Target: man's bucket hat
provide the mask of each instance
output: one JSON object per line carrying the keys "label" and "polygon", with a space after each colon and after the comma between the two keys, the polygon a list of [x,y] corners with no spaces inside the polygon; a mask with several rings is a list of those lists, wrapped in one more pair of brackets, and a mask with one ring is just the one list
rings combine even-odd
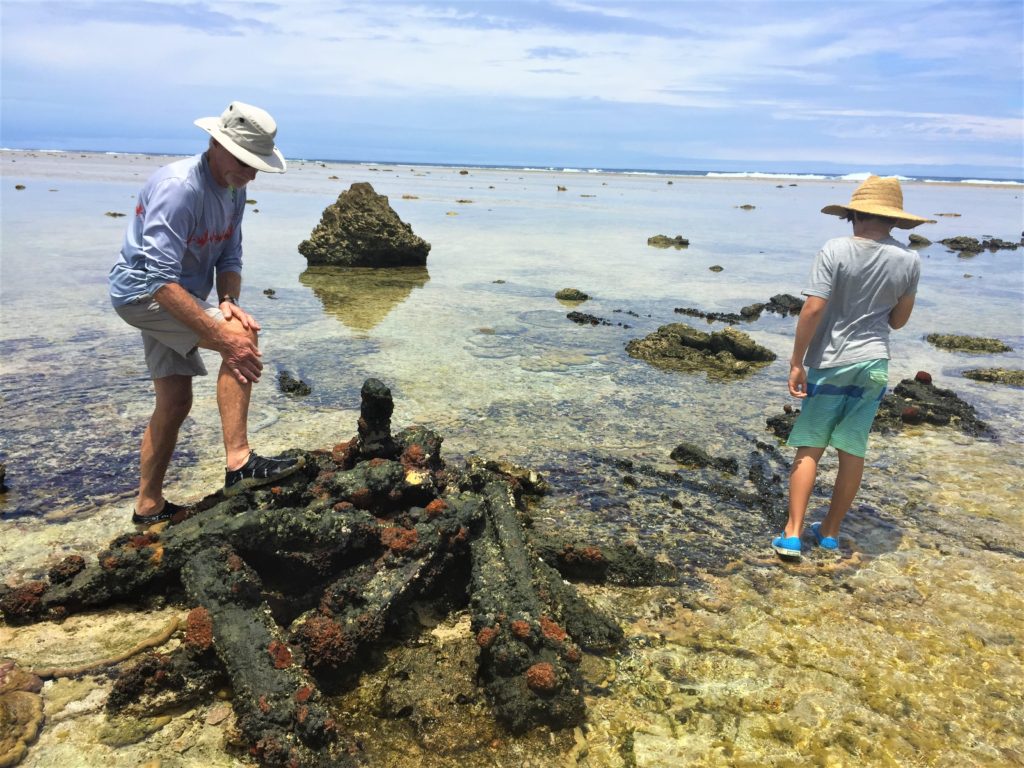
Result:
{"label": "man's bucket hat", "polygon": [[274,143],[277,130],[276,122],[267,112],[257,107],[238,101],[233,101],[219,117],[206,117],[195,120],[194,124],[208,133],[237,159],[256,170],[273,173],[284,173],[287,166],[285,159]]}
{"label": "man's bucket hat", "polygon": [[839,204],[829,205],[821,209],[822,213],[844,217],[852,211],[880,216],[896,220],[896,228],[911,229],[923,223],[937,223],[933,220],[910,214],[903,210],[903,196],[898,179],[894,177],[880,177],[872,174],[854,190],[850,203],[844,206]]}

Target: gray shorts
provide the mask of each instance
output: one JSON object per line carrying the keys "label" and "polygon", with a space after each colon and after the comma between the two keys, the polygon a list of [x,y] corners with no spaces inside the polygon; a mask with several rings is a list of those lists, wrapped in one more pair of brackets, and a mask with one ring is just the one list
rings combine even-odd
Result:
{"label": "gray shorts", "polygon": [[[121,318],[141,331],[144,345],[145,361],[153,380],[173,375],[198,376],[207,375],[207,370],[199,353],[198,343],[199,339],[195,332],[175,318],[155,300],[151,299],[114,308]],[[199,299],[194,299],[206,314],[220,321],[225,321],[219,308]]]}

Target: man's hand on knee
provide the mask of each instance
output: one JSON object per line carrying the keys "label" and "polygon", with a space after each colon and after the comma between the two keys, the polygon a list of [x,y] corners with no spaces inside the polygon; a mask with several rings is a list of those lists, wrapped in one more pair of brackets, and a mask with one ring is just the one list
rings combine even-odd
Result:
{"label": "man's hand on knee", "polygon": [[222,356],[224,362],[235,377],[241,384],[258,382],[260,377],[263,366],[261,359],[261,353],[255,341],[255,335],[248,332],[238,332],[232,328],[228,327],[223,334],[223,338],[217,348]]}

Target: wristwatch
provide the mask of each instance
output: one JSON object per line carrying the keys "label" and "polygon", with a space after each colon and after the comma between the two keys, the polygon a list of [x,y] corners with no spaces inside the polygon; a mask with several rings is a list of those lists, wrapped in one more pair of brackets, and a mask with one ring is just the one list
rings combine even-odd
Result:
{"label": "wristwatch", "polygon": [[238,306],[238,298],[229,294],[226,294],[219,297],[219,303],[227,302],[232,304]]}

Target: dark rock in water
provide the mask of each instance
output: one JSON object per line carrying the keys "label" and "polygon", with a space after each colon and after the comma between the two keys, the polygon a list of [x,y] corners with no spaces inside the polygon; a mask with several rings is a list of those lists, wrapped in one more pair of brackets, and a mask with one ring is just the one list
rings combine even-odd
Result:
{"label": "dark rock in water", "polygon": [[667,248],[672,247],[678,249],[686,248],[690,244],[688,239],[678,235],[674,237],[670,237],[659,234],[648,238],[647,245],[660,248]]}
{"label": "dark rock in water", "polygon": [[800,413],[800,409],[793,409],[792,406],[786,405],[782,414],[777,414],[770,417],[766,420],[767,426],[776,436],[783,440],[788,439],[796,420]]}
{"label": "dark rock in water", "polygon": [[0,494],[8,490],[6,483],[6,466],[4,462],[0,462]]}
{"label": "dark rock in water", "polygon": [[[932,384],[908,378],[901,381],[890,394],[885,395],[870,429],[876,432],[899,432],[906,424],[927,424],[935,426],[948,426],[972,437],[992,438],[996,435],[989,425],[977,417],[975,409],[956,395],[952,390],[938,388]],[[788,438],[797,414],[781,414],[767,419],[768,426],[779,438]]]}
{"label": "dark rock in water", "polygon": [[[48,579],[0,586],[0,612],[8,623],[28,623],[164,594],[191,607],[182,644],[169,653],[149,654],[117,671],[107,710],[170,708],[213,696],[215,690],[230,685],[239,738],[262,767],[344,768],[358,764],[359,741],[337,727],[325,695],[352,685],[381,657],[380,646],[393,646],[420,627],[412,618],[421,603],[467,606],[478,651],[475,672],[451,661],[450,675],[465,675],[461,690],[479,681],[499,723],[514,733],[539,725],[555,728],[578,726],[587,716],[580,663],[584,651],[610,651],[620,647],[624,636],[618,624],[583,598],[558,570],[541,559],[520,516],[526,495],[543,492],[544,480],[531,471],[501,471],[499,464],[477,460],[460,469],[446,466],[440,457],[441,436],[422,426],[389,434],[393,404],[388,388],[377,380],[364,383],[358,436],[328,449],[290,452],[304,461],[296,473],[274,484],[227,498],[219,491],[196,503],[182,520],[120,535],[86,563],[77,555],[50,569]],[[638,554],[628,563],[626,554],[577,542],[559,541],[555,563],[585,570],[575,553],[591,564],[622,559],[622,567],[607,566],[604,576],[637,583],[673,576]],[[395,693],[393,679],[387,705],[403,713],[410,700]]]}
{"label": "dark rock in water", "polygon": [[555,294],[555,298],[562,301],[581,302],[588,300],[590,296],[576,288],[566,288],[560,290]]}
{"label": "dark rock in water", "polygon": [[269,288],[263,291],[263,294],[270,299],[276,299],[276,290]]}
{"label": "dark rock in water", "polygon": [[742,322],[747,322],[753,319],[742,314],[731,313],[705,312],[696,308],[681,307],[673,309],[675,313],[687,316],[705,319],[710,322],[715,321],[724,322],[730,324],[736,324]]}
{"label": "dark rock in water", "polygon": [[752,321],[758,319],[767,305],[763,303],[753,303],[755,304],[748,305],[740,309],[740,314],[745,320]]}
{"label": "dark rock in water", "polygon": [[778,294],[771,297],[769,301],[764,308],[768,311],[785,316],[792,314],[799,314],[804,304],[804,300],[789,294]]}
{"label": "dark rock in water", "polygon": [[974,254],[979,253],[983,250],[983,246],[976,238],[965,236],[959,236],[952,238],[947,238],[939,241],[944,245],[954,251],[958,251],[962,253]]}
{"label": "dark rock in water", "polygon": [[1015,250],[1022,244],[1003,240],[998,238],[991,238],[982,241],[981,243],[982,247],[993,251],[998,250]]}
{"label": "dark rock in water", "polygon": [[718,273],[724,271],[724,267],[720,265],[712,265],[709,269],[710,271]]}
{"label": "dark rock in water", "polygon": [[278,385],[281,392],[287,395],[299,397],[307,396],[311,393],[311,389],[308,384],[294,377],[287,370],[281,370],[278,374]]}
{"label": "dark rock in water", "polygon": [[963,371],[963,376],[978,381],[1002,384],[1011,386],[1024,387],[1024,370],[1019,370],[999,368],[985,368],[983,369],[972,369]]}
{"label": "dark rock in water", "polygon": [[926,341],[941,349],[952,351],[983,353],[1000,353],[1012,351],[1012,347],[997,339],[992,338],[963,335],[933,333],[926,336]]}
{"label": "dark rock in water", "polygon": [[909,243],[911,246],[924,247],[931,245],[932,241],[921,235],[916,233],[911,233],[909,236]]}
{"label": "dark rock in water", "polygon": [[533,534],[538,555],[569,579],[594,583],[608,583],[629,586],[676,583],[678,576],[677,570],[671,564],[662,562],[643,553],[633,544],[628,544],[581,545],[562,536],[545,537]]}
{"label": "dark rock in water", "polygon": [[954,251],[958,251],[962,254],[974,255],[985,250],[995,251],[1004,249],[1009,250],[1015,250],[1022,244],[1015,242],[1006,241],[999,238],[990,238],[980,241],[975,238],[967,236],[960,236],[939,241]]}
{"label": "dark rock in water", "polygon": [[309,239],[302,242],[298,249],[311,266],[318,265],[358,267],[393,267],[425,265],[431,245],[414,234],[410,226],[402,221],[390,206],[387,197],[376,193],[370,183],[353,183],[348,191],[341,193],[336,202],[326,208],[320,222],[314,229]]}
{"label": "dark rock in water", "polygon": [[734,458],[728,458],[714,457],[698,446],[688,443],[681,443],[670,453],[670,458],[686,467],[699,467],[712,468],[735,475],[738,470],[738,461]]}
{"label": "dark rock in water", "polygon": [[582,325],[589,325],[596,326],[600,325],[609,326],[614,325],[611,322],[594,315],[574,311],[569,313],[565,316],[575,323]]}
{"label": "dark rock in water", "polygon": [[627,344],[626,351],[630,356],[644,360],[659,368],[689,372],[705,371],[712,378],[738,378],[754,372],[776,359],[776,354],[757,344],[749,336],[731,327],[708,334],[682,323],[675,323],[663,326],[643,339],[634,339]]}

